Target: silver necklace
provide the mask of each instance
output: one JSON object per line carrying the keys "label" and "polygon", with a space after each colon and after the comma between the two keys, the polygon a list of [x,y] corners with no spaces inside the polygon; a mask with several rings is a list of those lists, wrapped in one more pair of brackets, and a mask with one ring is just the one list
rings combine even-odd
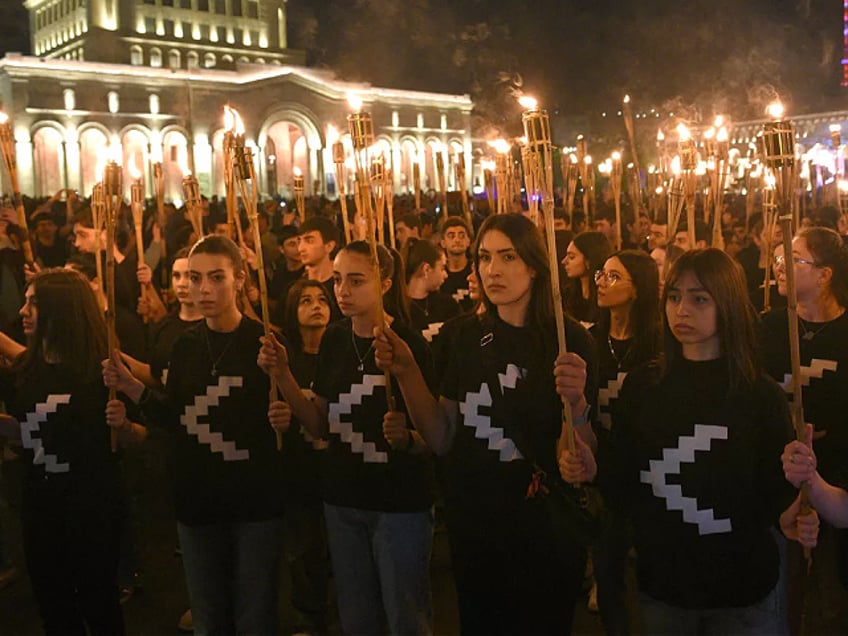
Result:
{"label": "silver necklace", "polygon": [[352,328],[351,334],[354,351],[356,356],[359,361],[357,368],[358,371],[362,372],[364,369],[364,364],[365,360],[374,347],[374,341],[373,339],[369,347],[366,351],[362,356],[359,355],[359,351],[356,342],[356,338]]}
{"label": "silver necklace", "polygon": [[[212,363],[210,374],[214,377],[217,377],[219,373],[218,366],[227,351],[235,340],[234,333],[233,334],[216,359]],[[208,325],[205,325],[204,332],[210,360],[212,360],[213,354],[211,344],[209,337],[209,330]]]}
{"label": "silver necklace", "polygon": [[[413,306],[422,311],[425,317],[429,317],[429,293],[424,299],[418,299],[412,298]],[[424,301],[423,308],[421,302],[422,300]]]}

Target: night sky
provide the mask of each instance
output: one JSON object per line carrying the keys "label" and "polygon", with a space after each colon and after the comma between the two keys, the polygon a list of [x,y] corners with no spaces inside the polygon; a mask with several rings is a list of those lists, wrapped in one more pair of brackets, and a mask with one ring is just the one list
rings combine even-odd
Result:
{"label": "night sky", "polygon": [[[516,119],[515,92],[521,89],[540,98],[549,109],[570,116],[598,117],[602,111],[616,111],[624,93],[631,93],[637,113],[652,108],[692,119],[722,111],[738,119],[760,116],[764,104],[778,94],[795,113],[843,108],[844,94],[839,88],[841,55],[842,3],[837,0],[509,0],[288,0],[290,45],[306,49],[310,64],[334,69],[342,78],[395,87],[471,94],[477,105],[478,126],[500,127]],[[26,13],[20,0],[1,0],[0,5],[0,51],[29,51]]]}

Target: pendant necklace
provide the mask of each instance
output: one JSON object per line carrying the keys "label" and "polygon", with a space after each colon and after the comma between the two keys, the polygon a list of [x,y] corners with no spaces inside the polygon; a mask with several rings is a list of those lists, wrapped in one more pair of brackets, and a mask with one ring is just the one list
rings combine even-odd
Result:
{"label": "pendant necklace", "polygon": [[[618,356],[613,345],[611,335],[607,334],[607,340],[608,346],[610,353],[617,365],[617,370],[621,371],[623,362],[627,360],[628,355],[630,352],[630,346],[628,346],[626,351],[620,360]],[[627,342],[626,341],[619,341],[621,342]]]}
{"label": "pendant necklace", "polygon": [[[218,377],[219,372],[218,370],[218,366],[223,357],[230,347],[235,339],[234,332],[216,359],[212,363],[210,374],[214,377]],[[204,325],[204,331],[210,362],[213,358],[213,354],[211,344],[209,337],[209,330],[208,326]]]}
{"label": "pendant necklace", "polygon": [[421,299],[413,299],[413,305],[421,311],[422,311],[425,317],[429,317],[429,293],[424,299],[424,304],[422,308],[421,303]]}
{"label": "pendant necklace", "polygon": [[355,354],[359,362],[357,369],[360,372],[364,371],[364,366],[365,360],[374,347],[374,341],[373,339],[369,347],[366,351],[362,356],[359,355],[359,351],[356,342],[356,337],[352,329],[351,334],[352,342]]}

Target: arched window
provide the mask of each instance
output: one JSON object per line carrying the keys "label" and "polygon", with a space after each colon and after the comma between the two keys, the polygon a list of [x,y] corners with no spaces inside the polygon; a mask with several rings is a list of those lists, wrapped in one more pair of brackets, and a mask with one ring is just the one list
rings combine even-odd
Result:
{"label": "arched window", "polygon": [[181,55],[179,51],[171,49],[168,54],[168,64],[169,68],[174,69],[179,69],[181,65]]}
{"label": "arched window", "polygon": [[130,52],[130,61],[131,65],[143,65],[143,52],[140,46],[135,45],[131,47]]}
{"label": "arched window", "polygon": [[197,69],[199,66],[199,56],[197,52],[192,51],[187,54],[187,69]]}
{"label": "arched window", "polygon": [[156,68],[161,68],[162,64],[162,54],[160,48],[152,48],[150,51],[150,66]]}
{"label": "arched window", "polygon": [[216,58],[215,54],[211,53],[206,53],[204,56],[204,68],[212,68],[216,66]]}

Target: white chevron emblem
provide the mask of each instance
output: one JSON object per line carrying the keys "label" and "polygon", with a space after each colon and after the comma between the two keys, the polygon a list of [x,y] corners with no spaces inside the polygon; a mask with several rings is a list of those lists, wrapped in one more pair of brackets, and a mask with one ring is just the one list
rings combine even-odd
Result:
{"label": "white chevron emblem", "polygon": [[[492,407],[492,398],[488,384],[483,381],[479,392],[467,392],[464,400],[459,403],[460,412],[464,415],[463,424],[475,430],[474,434],[477,439],[484,439],[488,441],[488,449],[498,451],[500,462],[509,462],[524,459],[512,440],[504,435],[504,429],[491,426],[491,417],[479,413],[479,407]],[[523,377],[524,372],[513,364],[508,364],[505,374],[498,374],[499,383],[502,391],[506,388],[514,389],[519,378]]]}
{"label": "white chevron emblem", "polygon": [[435,323],[429,323],[427,327],[422,330],[422,334],[427,342],[432,342],[433,338],[439,334],[444,322],[439,322]]}
{"label": "white chevron emblem", "polygon": [[666,510],[679,510],[683,512],[683,522],[698,525],[699,535],[705,535],[732,532],[731,519],[715,519],[713,509],[698,510],[697,498],[683,496],[681,484],[667,484],[666,476],[670,474],[680,474],[681,463],[695,463],[695,451],[709,451],[712,439],[728,439],[728,427],[720,426],[696,425],[694,429],[694,436],[679,436],[678,447],[662,449],[663,460],[649,460],[650,471],[640,471],[640,482],[652,485],[653,495],[666,500]]}
{"label": "white chevron emblem", "polygon": [[466,288],[458,288],[452,295],[452,297],[456,302],[461,303],[464,298],[469,297],[470,293],[470,290]]}
{"label": "white chevron emblem", "polygon": [[608,408],[611,401],[617,399],[627,374],[626,372],[618,372],[617,376],[615,379],[608,382],[606,388],[599,388],[598,395],[598,405],[602,408],[599,419],[603,427],[607,430],[611,430],[612,426],[611,415]]}
{"label": "white chevron emblem", "polygon": [[375,386],[385,386],[386,379],[384,374],[364,374],[362,383],[352,385],[349,393],[339,393],[338,402],[330,403],[328,410],[328,420],[330,432],[339,435],[342,441],[350,444],[352,452],[363,455],[363,460],[367,463],[389,463],[388,453],[377,450],[376,445],[372,442],[366,442],[362,433],[353,430],[353,424],[342,420],[342,415],[351,414],[353,405],[362,405],[363,397],[373,395]]}
{"label": "white chevron emblem", "polygon": [[[809,386],[812,378],[822,379],[825,371],[837,372],[838,364],[836,361],[819,359],[813,358],[811,362],[810,366],[801,365],[802,386]],[[784,376],[784,382],[780,385],[787,393],[791,393],[793,390],[792,376],[790,372]]]}
{"label": "white chevron emblem", "polygon": [[250,459],[249,449],[238,449],[234,442],[224,440],[221,433],[211,431],[209,423],[200,423],[198,418],[208,416],[210,406],[218,406],[221,398],[229,396],[231,387],[241,387],[243,383],[243,378],[239,376],[220,376],[217,385],[209,386],[205,395],[195,397],[194,404],[186,407],[184,413],[181,417],[181,424],[185,426],[188,433],[197,437],[200,444],[206,445],[210,447],[211,452],[221,452],[224,461],[245,461]]}
{"label": "white chevron emblem", "polygon": [[70,472],[70,463],[60,463],[56,455],[46,453],[41,439],[32,437],[33,433],[39,433],[41,424],[47,421],[49,415],[57,412],[59,404],[70,404],[71,394],[49,394],[46,401],[35,405],[35,412],[26,414],[26,421],[21,424],[21,433],[23,446],[34,451],[33,465],[44,465],[47,473],[65,473]]}

